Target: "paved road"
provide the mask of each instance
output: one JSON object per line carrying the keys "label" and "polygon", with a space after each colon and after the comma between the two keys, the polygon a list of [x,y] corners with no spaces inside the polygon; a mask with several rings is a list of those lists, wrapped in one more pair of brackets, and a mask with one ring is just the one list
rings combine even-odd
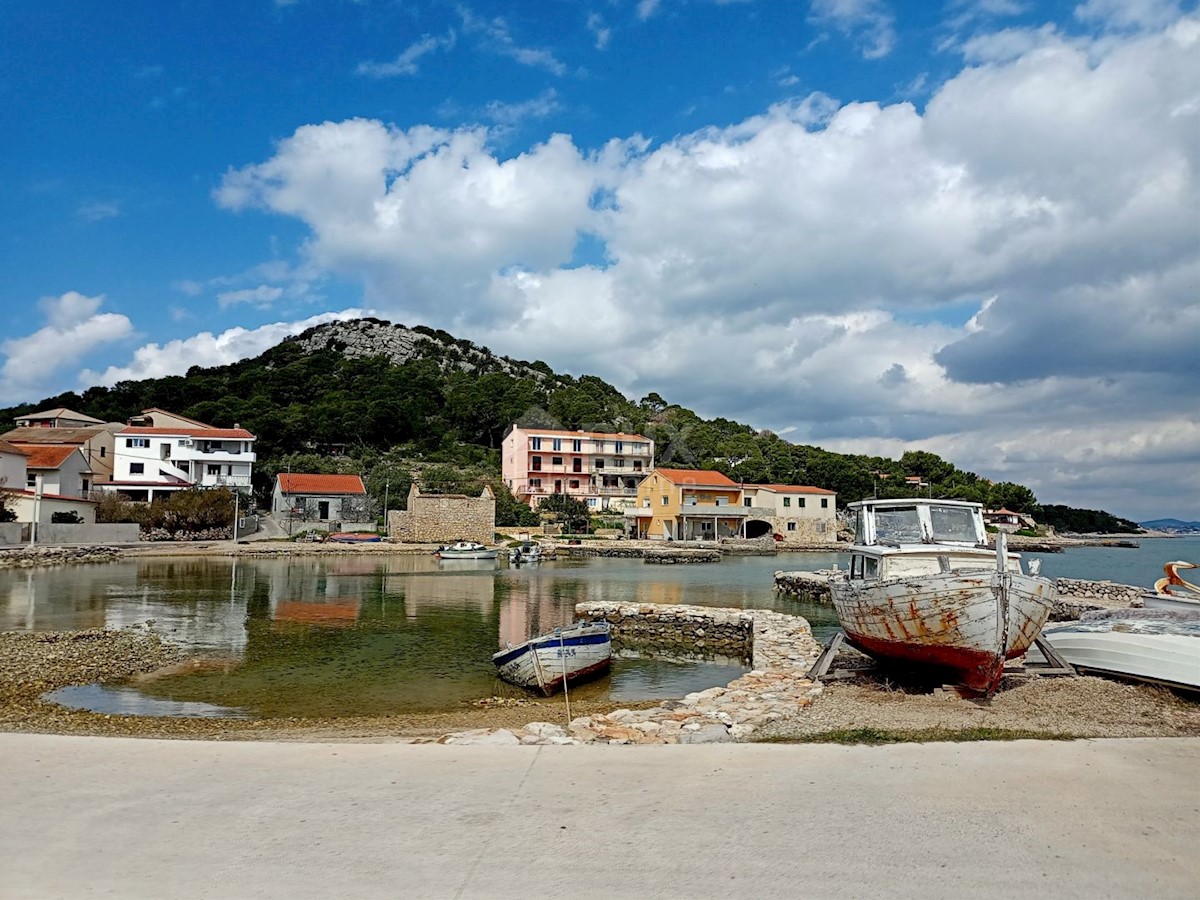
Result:
{"label": "paved road", "polygon": [[797,898],[898,897],[1195,898],[1200,892],[1200,740],[1143,740],[1048,743],[905,745],[878,748],[825,746],[503,747],[414,745],[183,742],[0,734],[0,898],[311,898],[360,897],[501,898]]}

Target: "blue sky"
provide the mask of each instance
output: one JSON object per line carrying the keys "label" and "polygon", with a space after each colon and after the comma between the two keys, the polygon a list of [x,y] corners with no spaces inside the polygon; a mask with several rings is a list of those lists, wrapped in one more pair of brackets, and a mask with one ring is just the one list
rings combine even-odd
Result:
{"label": "blue sky", "polygon": [[707,414],[735,417],[829,449],[889,453],[928,448],[986,476],[1029,482],[1043,501],[1095,506],[1138,517],[1200,518],[1200,377],[1194,364],[1200,296],[1200,36],[1194,1],[1150,0],[889,2],[884,0],[451,3],[318,0],[219,2],[15,2],[0,9],[0,163],[8,188],[0,194],[0,404],[252,355],[314,321],[369,312],[409,325],[427,323],[512,355],[607,378],[635,397],[653,390]]}

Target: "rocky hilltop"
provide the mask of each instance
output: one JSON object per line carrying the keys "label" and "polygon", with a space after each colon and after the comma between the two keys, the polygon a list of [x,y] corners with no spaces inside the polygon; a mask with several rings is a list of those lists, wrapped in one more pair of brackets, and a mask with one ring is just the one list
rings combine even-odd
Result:
{"label": "rocky hilltop", "polygon": [[321,324],[286,339],[283,344],[294,344],[307,353],[331,350],[351,359],[386,357],[393,365],[401,365],[416,359],[433,359],[446,371],[455,370],[480,374],[495,372],[548,383],[558,382],[557,378],[546,364],[533,364],[494,354],[485,347],[480,347],[469,341],[456,339],[450,334],[421,326],[413,328],[373,318],[366,318]]}

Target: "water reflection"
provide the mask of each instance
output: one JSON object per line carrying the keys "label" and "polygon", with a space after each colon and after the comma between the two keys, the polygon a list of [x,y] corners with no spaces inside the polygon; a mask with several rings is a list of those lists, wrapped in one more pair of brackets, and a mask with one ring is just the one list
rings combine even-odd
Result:
{"label": "water reflection", "polygon": [[[481,696],[521,694],[496,679],[490,657],[497,649],[573,621],[576,602],[598,600],[781,608],[807,615],[820,633],[823,618],[834,619],[828,608],[777,599],[771,588],[776,558],[731,559],[717,566],[647,566],[639,560],[564,561],[514,569],[490,561],[443,563],[427,556],[346,556],[342,557],[237,561],[229,559],[152,559],[36,571],[0,572],[0,629],[40,630],[141,625],[152,619],[154,629],[198,653],[237,660],[235,665],[164,676],[121,694],[126,705],[130,696],[243,710],[262,716],[339,716],[444,709]],[[737,662],[617,659],[611,677],[587,688],[590,695],[632,700],[677,695],[730,680],[746,667]],[[811,557],[813,568],[829,562]]]}

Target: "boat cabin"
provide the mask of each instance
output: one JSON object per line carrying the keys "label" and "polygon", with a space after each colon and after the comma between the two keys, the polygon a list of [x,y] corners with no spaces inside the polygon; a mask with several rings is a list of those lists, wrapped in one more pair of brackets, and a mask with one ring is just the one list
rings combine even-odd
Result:
{"label": "boat cabin", "polygon": [[[849,504],[849,509],[855,517],[855,538],[851,552],[849,579],[899,578],[935,574],[953,569],[982,569],[995,567],[995,550],[989,546],[980,504],[962,501],[907,498],[884,500],[867,500]],[[1019,555],[1007,554],[1012,570],[1019,571]]]}

